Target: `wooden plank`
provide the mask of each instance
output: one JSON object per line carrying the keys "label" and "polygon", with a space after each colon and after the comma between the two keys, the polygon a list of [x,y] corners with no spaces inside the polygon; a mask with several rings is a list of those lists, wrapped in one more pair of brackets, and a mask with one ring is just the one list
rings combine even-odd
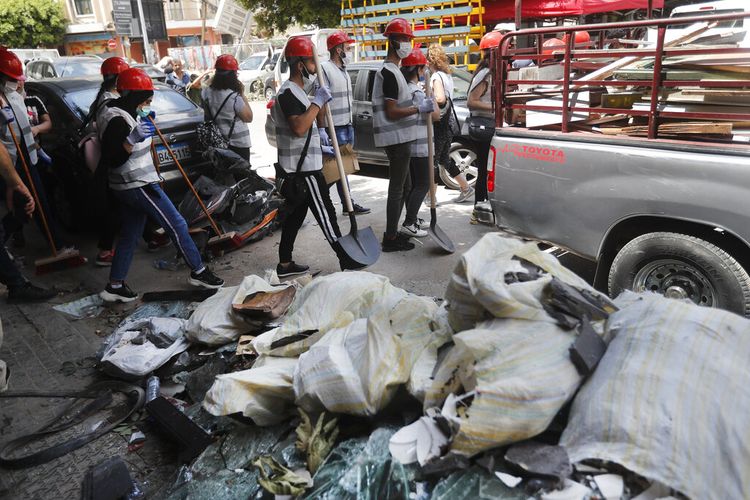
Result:
{"label": "wooden plank", "polygon": [[750,96],[750,90],[732,89],[682,89],[681,94],[689,96],[705,96],[728,97]]}
{"label": "wooden plank", "polygon": [[[733,123],[699,122],[684,122],[680,123],[667,123],[661,124],[658,128],[659,135],[732,135]],[[600,129],[603,135],[609,135],[648,136],[648,126],[630,126],[628,127],[605,127]]]}

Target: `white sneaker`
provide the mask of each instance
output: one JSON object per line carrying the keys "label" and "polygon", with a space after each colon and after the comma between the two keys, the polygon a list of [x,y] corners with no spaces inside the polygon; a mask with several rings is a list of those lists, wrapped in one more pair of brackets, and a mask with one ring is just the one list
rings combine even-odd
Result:
{"label": "white sneaker", "polygon": [[461,191],[460,195],[453,200],[454,203],[462,203],[470,200],[473,195],[474,195],[475,191],[474,187],[469,186],[469,188],[465,191]]}
{"label": "white sneaker", "polygon": [[411,237],[421,238],[427,236],[427,232],[419,228],[416,224],[413,224],[408,226],[402,225],[398,232],[402,232],[401,233]]}

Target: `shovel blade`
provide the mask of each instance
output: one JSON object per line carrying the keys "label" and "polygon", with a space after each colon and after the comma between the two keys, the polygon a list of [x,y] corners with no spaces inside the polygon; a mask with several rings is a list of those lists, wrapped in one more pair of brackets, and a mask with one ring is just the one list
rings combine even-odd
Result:
{"label": "shovel blade", "polygon": [[371,228],[367,227],[350,233],[341,237],[337,241],[347,256],[355,262],[363,266],[368,266],[374,264],[379,258],[381,251],[380,243]]}
{"label": "shovel blade", "polygon": [[432,239],[445,251],[449,253],[455,253],[455,247],[452,241],[442,229],[437,224],[436,211],[433,207],[431,210],[431,218],[430,225],[427,232]]}

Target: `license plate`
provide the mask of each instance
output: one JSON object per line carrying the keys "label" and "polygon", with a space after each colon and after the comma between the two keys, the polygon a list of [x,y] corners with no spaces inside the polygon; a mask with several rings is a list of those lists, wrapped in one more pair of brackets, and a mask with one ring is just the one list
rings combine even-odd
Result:
{"label": "license plate", "polygon": [[[171,150],[179,161],[187,160],[191,158],[191,153],[189,145],[186,143],[175,143],[170,145]],[[174,160],[164,145],[156,145],[156,152],[159,164],[161,166],[173,164]]]}

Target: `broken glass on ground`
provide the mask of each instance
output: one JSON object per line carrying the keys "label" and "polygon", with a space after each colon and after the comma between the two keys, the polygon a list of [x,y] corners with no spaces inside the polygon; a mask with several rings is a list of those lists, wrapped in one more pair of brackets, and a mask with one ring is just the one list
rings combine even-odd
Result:
{"label": "broken glass on ground", "polygon": [[93,294],[70,302],[53,306],[53,309],[66,314],[77,320],[81,319],[98,317],[104,310],[104,300],[97,294]]}

